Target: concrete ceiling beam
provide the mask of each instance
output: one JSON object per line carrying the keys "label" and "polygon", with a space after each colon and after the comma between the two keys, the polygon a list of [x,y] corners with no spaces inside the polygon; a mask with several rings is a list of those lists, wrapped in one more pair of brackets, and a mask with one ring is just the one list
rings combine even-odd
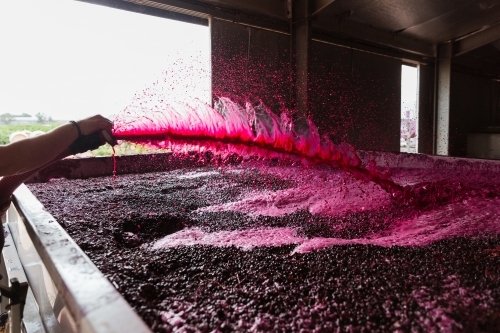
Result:
{"label": "concrete ceiling beam", "polygon": [[312,1],[311,16],[313,16],[319,14],[320,12],[334,2],[336,0],[314,0]]}
{"label": "concrete ceiling beam", "polygon": [[498,22],[479,31],[471,34],[465,37],[458,40],[454,41],[453,46],[453,56],[458,56],[478,48],[496,41],[500,39],[500,22]]}
{"label": "concrete ceiling beam", "polygon": [[402,33],[393,33],[374,27],[350,20],[347,15],[344,17],[340,17],[336,20],[326,20],[320,17],[313,23],[313,28],[322,31],[362,41],[367,41],[373,44],[377,44],[401,50],[422,56],[434,58],[435,54],[435,46],[422,40],[410,37]]}

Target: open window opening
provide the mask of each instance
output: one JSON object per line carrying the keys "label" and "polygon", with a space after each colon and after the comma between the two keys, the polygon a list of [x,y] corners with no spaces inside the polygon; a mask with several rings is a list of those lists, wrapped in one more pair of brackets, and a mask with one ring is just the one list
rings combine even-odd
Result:
{"label": "open window opening", "polygon": [[410,153],[418,153],[418,66],[405,64],[402,66],[401,89],[401,121],[400,144],[400,151]]}
{"label": "open window opening", "polygon": [[[111,119],[130,104],[132,100],[152,86],[158,90],[167,91],[178,99],[198,99],[211,104],[210,30],[208,25],[188,23],[78,1],[58,0],[17,0],[4,2],[0,14],[1,48],[0,59],[0,144],[8,144],[10,132],[17,131],[29,134],[39,130],[46,131],[68,120],[77,120],[96,114],[101,114]],[[112,150],[108,147],[109,151],[93,152],[93,155],[107,155]],[[141,153],[139,150],[120,153]]]}

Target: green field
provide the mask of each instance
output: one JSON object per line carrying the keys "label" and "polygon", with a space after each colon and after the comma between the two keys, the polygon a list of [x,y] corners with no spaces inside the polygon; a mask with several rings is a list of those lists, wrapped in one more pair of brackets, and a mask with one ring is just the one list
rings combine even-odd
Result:
{"label": "green field", "polygon": [[[51,123],[49,124],[0,124],[0,145],[4,145],[9,143],[9,137],[13,132],[27,130],[32,132],[38,130],[46,132],[60,125],[62,123]],[[160,152],[164,152],[164,150],[151,149],[143,146],[126,142],[124,142],[115,147],[116,155],[123,155],[138,154]],[[112,155],[112,149],[110,145],[106,144],[91,152],[93,156],[108,156]]]}
{"label": "green field", "polygon": [[48,124],[0,124],[0,145],[4,145],[9,143],[9,136],[14,132],[18,131],[27,130],[32,132],[38,130],[46,132],[60,125],[62,123],[52,123]]}

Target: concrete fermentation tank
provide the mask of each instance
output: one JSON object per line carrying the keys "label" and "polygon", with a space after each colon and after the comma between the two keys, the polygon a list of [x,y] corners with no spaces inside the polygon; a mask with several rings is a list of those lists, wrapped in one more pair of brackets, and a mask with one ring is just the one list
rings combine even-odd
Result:
{"label": "concrete fermentation tank", "polygon": [[[58,222],[43,206],[24,184],[14,194],[13,204],[3,222],[7,237],[2,260],[2,272],[5,282],[16,276],[21,281],[28,281],[30,286],[25,309],[23,323],[26,332],[151,332],[148,328],[115,288],[98,269]],[[478,171],[487,173],[494,177],[500,172],[500,161],[479,160],[398,153],[370,152],[359,152],[364,165],[372,160],[385,167],[402,170],[407,169],[426,171],[432,170],[441,172],[458,171]],[[111,175],[112,163],[111,158],[89,158],[78,160],[63,160],[42,174],[35,175],[32,181],[48,180],[55,175],[56,170],[62,171],[65,177],[73,179],[106,176]],[[176,161],[169,153],[158,155],[132,156],[119,157],[118,161],[120,173],[141,172],[164,170],[167,165],[171,170],[187,168],[200,164],[183,161]],[[139,288],[130,284],[129,288]]]}

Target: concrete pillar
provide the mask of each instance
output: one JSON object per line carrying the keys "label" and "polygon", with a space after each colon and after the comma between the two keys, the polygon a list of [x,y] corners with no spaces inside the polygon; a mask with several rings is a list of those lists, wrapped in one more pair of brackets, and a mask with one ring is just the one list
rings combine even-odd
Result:
{"label": "concrete pillar", "polygon": [[296,110],[300,116],[308,116],[308,82],[309,60],[309,52],[311,37],[311,17],[310,19],[311,6],[309,0],[288,0],[290,17],[291,49],[292,82],[291,93],[291,98],[292,108]]}
{"label": "concrete pillar", "polygon": [[436,73],[435,84],[436,92],[435,96],[436,100],[435,107],[435,120],[434,151],[436,155],[449,155],[449,142],[450,106],[450,96],[451,72],[452,42],[439,44],[437,48],[436,63]]}

